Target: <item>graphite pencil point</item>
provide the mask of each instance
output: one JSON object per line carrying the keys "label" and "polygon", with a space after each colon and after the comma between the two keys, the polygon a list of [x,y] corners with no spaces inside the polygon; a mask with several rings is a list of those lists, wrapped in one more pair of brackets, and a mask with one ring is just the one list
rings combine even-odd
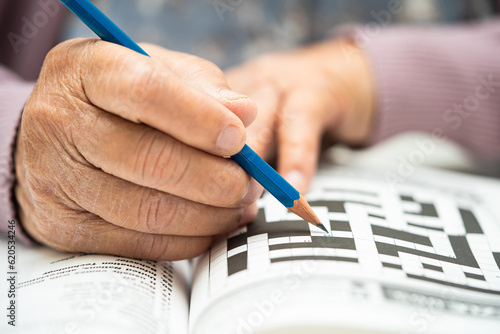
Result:
{"label": "graphite pencil point", "polygon": [[319,225],[315,225],[324,231],[325,233],[329,233],[328,231],[323,224],[317,224]]}

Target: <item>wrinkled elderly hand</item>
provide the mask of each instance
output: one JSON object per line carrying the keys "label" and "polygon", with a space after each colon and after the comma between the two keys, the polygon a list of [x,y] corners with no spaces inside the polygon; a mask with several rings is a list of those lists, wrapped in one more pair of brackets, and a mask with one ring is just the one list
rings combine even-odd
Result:
{"label": "wrinkled elderly hand", "polygon": [[302,192],[306,191],[316,169],[321,144],[325,134],[330,143],[339,141],[351,145],[362,145],[367,139],[371,131],[373,115],[373,84],[369,65],[362,51],[350,42],[332,40],[294,51],[284,52],[262,56],[227,72],[228,81],[233,88],[249,96],[258,104],[259,112],[256,120],[247,130],[247,142],[256,152],[269,158],[275,148],[277,155],[278,171]]}
{"label": "wrinkled elderly hand", "polygon": [[36,240],[59,250],[103,253],[150,259],[176,259],[193,257],[207,249],[216,235],[229,231],[252,219],[257,210],[255,202],[261,189],[233,160],[222,158],[237,153],[245,143],[245,126],[252,122],[256,114],[255,104],[247,97],[230,90],[221,71],[211,63],[193,56],[170,51],[151,45],[142,45],[153,58],[148,58],[120,46],[96,40],[79,39],[66,42],[53,49],[46,58],[41,74],[25,108],[16,148],[17,197],[21,220],[26,231]]}

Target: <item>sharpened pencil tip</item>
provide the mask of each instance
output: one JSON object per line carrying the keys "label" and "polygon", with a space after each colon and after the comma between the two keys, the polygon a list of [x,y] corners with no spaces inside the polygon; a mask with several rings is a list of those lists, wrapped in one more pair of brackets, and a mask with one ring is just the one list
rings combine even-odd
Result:
{"label": "sharpened pencil tip", "polygon": [[289,210],[313,225],[318,227],[327,233],[328,231],[321,222],[320,220],[302,195],[300,198],[294,202],[294,206],[289,208]]}
{"label": "sharpened pencil tip", "polygon": [[324,231],[325,233],[329,233],[328,231],[323,224],[317,224],[319,225],[315,225]]}

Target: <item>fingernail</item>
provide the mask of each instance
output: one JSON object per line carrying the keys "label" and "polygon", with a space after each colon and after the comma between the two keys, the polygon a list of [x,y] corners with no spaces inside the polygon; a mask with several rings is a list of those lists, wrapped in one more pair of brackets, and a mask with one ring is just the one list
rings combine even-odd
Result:
{"label": "fingernail", "polygon": [[234,126],[227,126],[220,134],[217,143],[217,148],[222,151],[227,152],[232,152],[240,146],[242,139],[242,135],[238,128]]}
{"label": "fingernail", "polygon": [[285,175],[285,179],[294,187],[299,189],[299,191],[304,188],[305,180],[303,173],[297,170],[294,170]]}
{"label": "fingernail", "polygon": [[221,89],[219,92],[220,95],[225,99],[231,102],[243,99],[248,98],[248,97],[242,94],[232,91],[228,89]]}
{"label": "fingernail", "polygon": [[255,218],[258,213],[258,207],[256,203],[254,203],[244,208],[244,209],[240,222],[239,227],[246,225],[251,222]]}
{"label": "fingernail", "polygon": [[263,187],[254,179],[252,178],[250,182],[249,188],[247,193],[243,199],[242,204],[246,205],[251,204],[257,201],[257,200],[261,195],[263,191]]}

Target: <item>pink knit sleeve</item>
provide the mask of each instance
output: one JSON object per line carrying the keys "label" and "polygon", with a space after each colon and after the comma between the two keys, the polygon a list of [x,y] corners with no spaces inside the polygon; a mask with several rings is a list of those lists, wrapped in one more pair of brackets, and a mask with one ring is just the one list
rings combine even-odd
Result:
{"label": "pink knit sleeve", "polygon": [[366,52],[372,65],[376,88],[376,121],[372,142],[377,142],[400,132],[411,130],[418,130],[443,134],[448,138],[460,143],[478,157],[489,160],[500,157],[500,19],[468,25],[420,28],[414,27],[395,27],[379,31],[370,37],[360,26],[355,31],[357,42]]}
{"label": "pink knit sleeve", "polygon": [[[33,83],[27,83],[22,81],[12,73],[0,66],[0,233],[5,233],[7,230],[8,221],[16,218],[13,200],[13,187],[15,183],[13,160],[13,153],[17,129],[19,124],[23,107],[28,98],[33,87]],[[20,227],[20,223],[16,221],[16,237],[21,240],[28,243],[30,242],[29,238],[23,233]]]}

